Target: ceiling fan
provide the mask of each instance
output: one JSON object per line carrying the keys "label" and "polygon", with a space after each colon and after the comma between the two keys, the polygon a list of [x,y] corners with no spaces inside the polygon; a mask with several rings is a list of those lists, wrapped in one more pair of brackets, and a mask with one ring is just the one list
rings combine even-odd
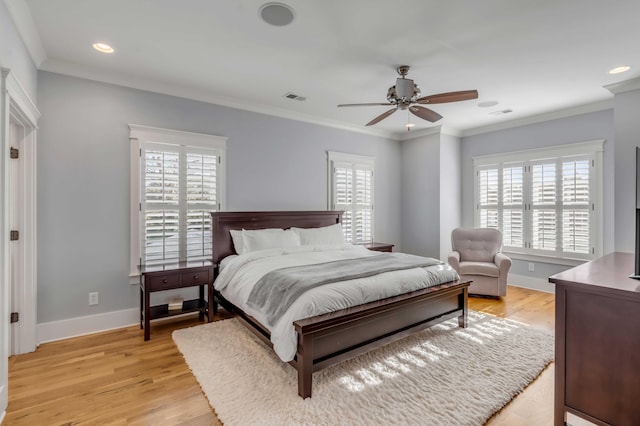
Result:
{"label": "ceiling fan", "polygon": [[403,65],[396,68],[401,77],[396,79],[396,84],[388,89],[387,97],[388,103],[371,103],[341,104],[337,107],[366,106],[394,106],[393,108],[379,115],[365,125],[370,126],[375,124],[388,117],[399,109],[404,110],[408,109],[414,115],[430,122],[435,122],[443,118],[440,114],[428,108],[413,104],[433,104],[455,102],[479,98],[477,90],[471,90],[442,93],[421,97],[421,92],[417,84],[411,79],[405,78],[410,68],[408,65]]}

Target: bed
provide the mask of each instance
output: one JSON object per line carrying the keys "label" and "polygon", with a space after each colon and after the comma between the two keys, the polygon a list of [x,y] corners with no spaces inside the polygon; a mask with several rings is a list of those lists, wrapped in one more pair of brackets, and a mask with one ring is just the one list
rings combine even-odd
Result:
{"label": "bed", "polygon": [[[451,318],[457,318],[459,327],[467,327],[467,299],[469,282],[453,281],[342,309],[293,321],[296,338],[295,356],[288,362],[298,370],[298,394],[303,398],[312,397],[312,373],[321,369],[397,340]],[[256,230],[270,228],[319,228],[341,223],[341,211],[279,211],[275,212],[212,212],[212,256],[218,277],[220,263],[229,256],[236,254],[230,230]],[[214,286],[209,287],[209,297],[214,300],[214,311],[219,303],[269,346],[273,347],[270,328],[240,307],[228,299]]]}

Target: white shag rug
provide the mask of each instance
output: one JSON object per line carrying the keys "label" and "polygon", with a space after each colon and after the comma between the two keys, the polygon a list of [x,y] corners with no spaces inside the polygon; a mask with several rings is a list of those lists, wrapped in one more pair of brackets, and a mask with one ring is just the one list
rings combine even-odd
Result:
{"label": "white shag rug", "polygon": [[553,360],[554,342],[552,334],[517,322],[470,311],[468,329],[457,328],[457,319],[448,321],[391,344],[313,374],[312,398],[304,400],[297,395],[297,373],[293,367],[277,358],[276,354],[234,319],[225,320],[174,331],[173,338],[218,416],[225,425],[366,425],[374,424],[429,425],[481,425],[519,393]]}

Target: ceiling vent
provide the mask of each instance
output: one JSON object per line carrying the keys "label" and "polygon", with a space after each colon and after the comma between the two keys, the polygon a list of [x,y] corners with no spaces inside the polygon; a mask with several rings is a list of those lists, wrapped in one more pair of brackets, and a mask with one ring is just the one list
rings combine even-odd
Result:
{"label": "ceiling vent", "polygon": [[497,116],[500,115],[507,114],[513,112],[513,110],[511,109],[504,109],[502,110],[494,111],[490,113],[489,114]]}
{"label": "ceiling vent", "polygon": [[300,96],[290,92],[289,92],[285,94],[283,97],[293,100],[301,101],[305,101],[306,99],[306,97]]}

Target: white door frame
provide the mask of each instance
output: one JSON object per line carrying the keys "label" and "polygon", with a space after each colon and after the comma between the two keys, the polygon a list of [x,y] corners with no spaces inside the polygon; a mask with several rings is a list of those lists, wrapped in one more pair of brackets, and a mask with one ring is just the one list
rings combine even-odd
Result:
{"label": "white door frame", "polygon": [[5,415],[8,398],[8,377],[10,285],[9,268],[9,192],[11,187],[9,181],[9,134],[11,121],[15,121],[24,126],[25,130],[21,155],[23,162],[21,181],[22,201],[20,222],[26,228],[20,231],[22,241],[20,254],[22,258],[20,275],[22,279],[21,292],[19,299],[20,318],[19,325],[13,330],[20,334],[17,353],[34,351],[37,345],[36,326],[37,304],[36,291],[37,287],[36,204],[36,154],[37,124],[40,114],[37,108],[9,69],[1,68],[2,81],[0,99],[0,262],[0,419]]}

